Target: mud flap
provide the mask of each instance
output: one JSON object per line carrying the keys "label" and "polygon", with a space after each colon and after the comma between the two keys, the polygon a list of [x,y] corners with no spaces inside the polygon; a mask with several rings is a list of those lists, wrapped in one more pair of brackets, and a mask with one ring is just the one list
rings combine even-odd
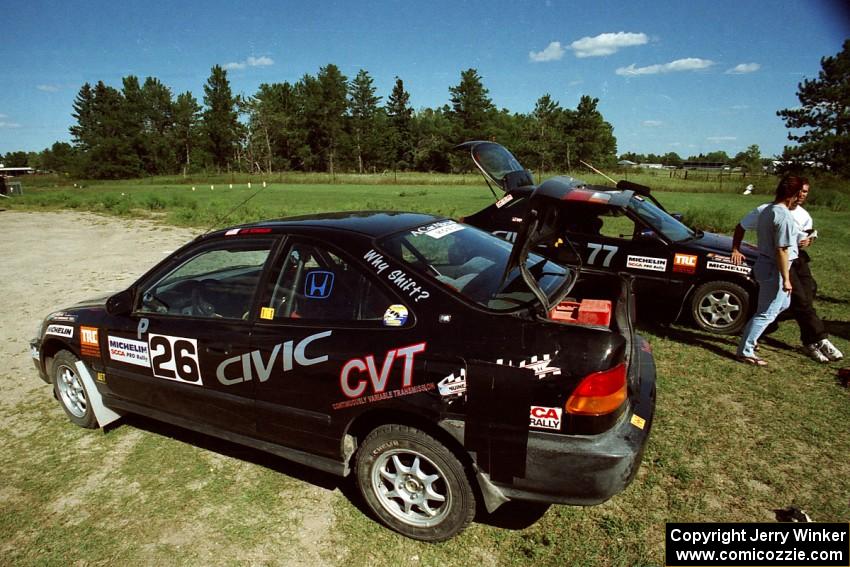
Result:
{"label": "mud flap", "polygon": [[529,425],[529,409],[536,380],[532,370],[480,361],[469,361],[467,369],[467,418],[463,443],[468,450],[475,453],[478,467],[494,481],[509,483],[515,478],[523,478],[525,474]]}
{"label": "mud flap", "polygon": [[93,411],[99,426],[103,428],[121,417],[121,416],[105,406],[103,403],[102,398],[85,364],[81,361],[77,361],[75,364],[77,371],[84,384],[89,403]]}

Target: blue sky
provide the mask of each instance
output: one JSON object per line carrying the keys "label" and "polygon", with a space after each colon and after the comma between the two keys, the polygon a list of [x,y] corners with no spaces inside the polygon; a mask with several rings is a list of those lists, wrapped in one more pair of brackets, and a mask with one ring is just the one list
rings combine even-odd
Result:
{"label": "blue sky", "polygon": [[805,78],[817,78],[821,57],[837,54],[850,34],[850,13],[844,1],[659,0],[654,2],[453,0],[350,2],[346,1],[204,2],[0,0],[3,28],[0,44],[0,154],[18,150],[39,151],[57,141],[70,141],[72,103],[82,84],[102,81],[120,89],[122,76],[156,77],[176,93],[190,91],[202,102],[203,86],[214,64],[226,66],[233,91],[250,95],[263,83],[294,81],[334,62],[350,78],[366,68],[385,102],[396,76],[403,79],[415,110],[449,103],[449,88],[459,83],[461,70],[476,68],[497,107],[527,114],[541,95],[548,93],[564,107],[575,108],[582,94],[600,98],[599,110],[614,127],[619,152],[697,154],[721,149],[733,155],[757,143],[765,156],[782,152],[788,133],[775,111],[797,105],[797,84]]}

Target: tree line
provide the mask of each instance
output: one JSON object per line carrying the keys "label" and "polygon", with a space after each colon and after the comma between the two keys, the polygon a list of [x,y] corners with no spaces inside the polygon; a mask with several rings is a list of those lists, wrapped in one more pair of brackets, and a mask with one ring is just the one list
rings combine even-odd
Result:
{"label": "tree line", "polygon": [[[468,168],[468,160],[451,151],[455,144],[472,139],[496,140],[511,149],[525,166],[538,171],[568,171],[582,160],[604,168],[616,165],[617,144],[613,129],[598,110],[599,99],[583,95],[575,109],[564,108],[547,93],[538,99],[532,112],[524,114],[496,108],[476,69],[462,70],[459,83],[449,88],[449,104],[413,111],[403,80],[397,77],[386,102],[377,93],[369,72],[362,70],[351,80],[331,63],[293,83],[262,84],[252,96],[233,95],[225,68],[214,66],[203,88],[203,106],[191,92],[177,94],[153,76],[141,83],[136,76],[123,77],[121,90],[101,82],[82,85],[73,104],[72,143],[59,142],[39,153],[12,152],[0,158],[9,168],[26,166],[92,178],[124,178],[205,171],[238,171],[260,173],[289,170],[375,172],[405,170],[448,172]],[[787,169],[803,166],[825,169],[850,178],[850,38],[836,56],[822,58],[819,77],[798,84],[799,107],[776,111],[790,130],[788,139],[798,144],[785,147],[782,158]],[[687,161],[720,162],[756,171],[765,163],[756,144],[731,158],[724,151],[687,157]],[[684,161],[675,151],[663,155],[626,153],[620,159],[679,167]]]}
{"label": "tree line", "polygon": [[396,77],[390,96],[383,102],[368,71],[360,70],[352,80],[331,63],[295,82],[262,84],[252,96],[234,95],[225,68],[214,66],[204,86],[203,105],[189,91],[174,96],[171,89],[155,78],[123,77],[120,90],[100,82],[81,86],[73,104],[72,144],[59,142],[39,153],[12,152],[4,158],[10,167],[22,162],[40,169],[65,172],[81,177],[111,179],[208,171],[267,173],[273,171],[375,172],[406,170],[449,172],[468,167],[468,160],[451,152],[456,143],[474,139],[498,140],[516,153],[520,161],[537,170],[569,169],[581,159],[604,166],[616,162],[616,140],[611,126],[598,110],[598,99],[583,95],[576,109],[563,108],[548,94],[541,97],[530,115],[496,108],[476,69],[463,70],[458,84],[449,88],[449,103],[437,108],[413,109],[403,79]]}

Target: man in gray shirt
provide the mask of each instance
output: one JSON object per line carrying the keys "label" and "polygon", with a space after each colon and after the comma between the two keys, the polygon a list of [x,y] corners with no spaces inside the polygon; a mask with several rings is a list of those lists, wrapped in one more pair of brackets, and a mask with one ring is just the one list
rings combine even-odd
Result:
{"label": "man in gray shirt", "polygon": [[757,226],[759,256],[753,270],[754,275],[759,283],[759,295],[755,314],[745,327],[737,351],[739,361],[758,366],[766,366],[768,362],[755,355],[754,349],[758,339],[769,324],[775,320],[779,313],[790,305],[790,295],[793,287],[791,282],[790,269],[791,261],[797,257],[798,228],[788,208],[796,202],[803,187],[803,180],[795,176],[787,176],[782,179],[777,187],[775,200],[760,213]]}
{"label": "man in gray shirt", "polygon": [[[810,189],[807,178],[802,178],[803,186],[796,203],[788,208],[797,225],[799,253],[797,258],[792,261],[790,271],[792,286],[791,303],[787,313],[796,320],[800,329],[800,336],[805,352],[816,361],[824,363],[843,358],[843,354],[829,340],[825,325],[818,316],[813,303],[816,285],[809,267],[810,258],[805,250],[813,243],[816,234],[813,230],[812,218],[802,206],[805,202]],[[732,252],[732,262],[739,265],[743,263],[744,257],[740,250],[740,245],[746,230],[756,230],[760,213],[771,204],[767,203],[754,209],[744,217],[736,227],[733,237]],[[786,313],[781,316],[787,318]]]}

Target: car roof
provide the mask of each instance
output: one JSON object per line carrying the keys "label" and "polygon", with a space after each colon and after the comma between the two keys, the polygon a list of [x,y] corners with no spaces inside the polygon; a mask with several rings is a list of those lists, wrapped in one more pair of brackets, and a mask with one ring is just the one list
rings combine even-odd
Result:
{"label": "car roof", "polygon": [[352,232],[375,238],[423,225],[427,223],[445,219],[445,217],[436,216],[428,214],[396,211],[348,211],[296,216],[278,219],[265,220],[251,223],[233,226],[210,233],[209,237],[220,236],[234,230],[264,229],[263,232],[276,233],[289,231],[295,229],[325,229]]}

